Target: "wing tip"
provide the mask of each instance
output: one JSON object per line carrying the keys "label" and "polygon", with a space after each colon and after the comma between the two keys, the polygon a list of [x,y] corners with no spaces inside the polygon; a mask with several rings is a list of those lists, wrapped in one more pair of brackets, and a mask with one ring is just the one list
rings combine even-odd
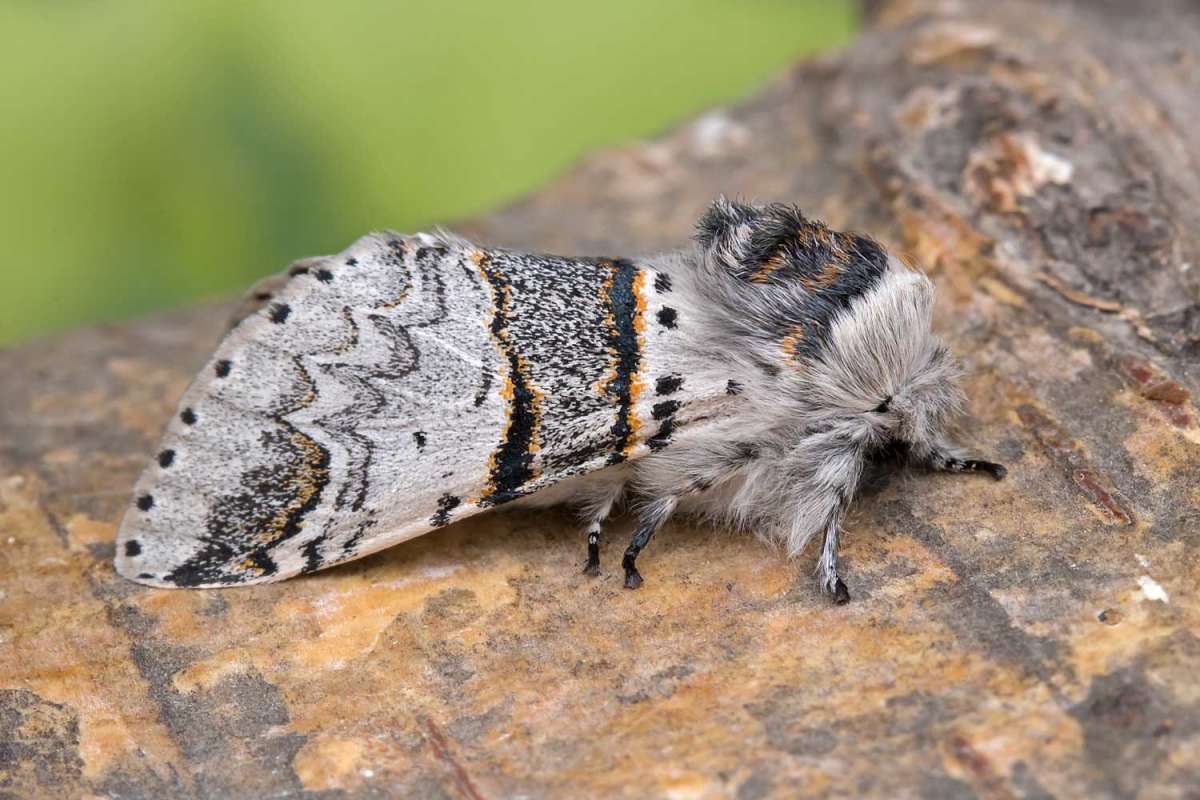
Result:
{"label": "wing tip", "polygon": [[177,584],[165,578],[170,574],[169,570],[154,569],[154,565],[146,564],[143,559],[127,556],[122,552],[120,540],[118,540],[118,551],[113,563],[116,572],[120,577],[139,584],[159,588],[182,588]]}
{"label": "wing tip", "polygon": [[280,582],[296,575],[299,571],[282,571],[266,575],[250,576],[235,580],[213,580],[193,582],[174,577],[180,570],[181,564],[148,557],[136,538],[122,529],[116,540],[116,553],[113,559],[113,564],[116,574],[122,578],[144,586],[162,589],[223,589],[243,587],[259,584]]}
{"label": "wing tip", "polygon": [[139,584],[159,588],[182,588],[176,583],[167,579],[173,570],[172,566],[146,558],[146,554],[137,538],[122,527],[116,540],[116,552],[112,563],[118,576]]}
{"label": "wing tip", "polygon": [[175,572],[175,566],[152,565],[118,552],[113,563],[117,575],[124,579],[144,586],[161,589],[185,590],[190,589],[226,589],[244,587],[259,584],[280,582],[291,575],[273,575],[248,578],[244,580],[216,581],[185,583],[169,577]]}

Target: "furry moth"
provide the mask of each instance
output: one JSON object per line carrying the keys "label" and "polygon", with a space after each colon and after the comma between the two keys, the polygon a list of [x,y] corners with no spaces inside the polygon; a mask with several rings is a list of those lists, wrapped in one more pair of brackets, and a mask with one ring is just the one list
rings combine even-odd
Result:
{"label": "furry moth", "polygon": [[141,476],[119,532],[116,566],[122,576],[160,587],[217,587],[279,580],[360,557],[496,506],[572,503],[586,515],[587,574],[599,574],[600,529],[616,505],[627,501],[637,515],[636,531],[622,561],[627,588],[642,584],[635,560],[659,527],[676,511],[696,512],[782,543],[792,556],[819,535],[818,576],[822,589],[842,604],[850,595],[837,570],[841,521],[869,462],[889,452],[936,471],[1006,473],[1001,465],[968,457],[945,433],[962,403],[955,360],[931,331],[932,284],[864,236],[832,231],[789,205],[752,206],[719,199],[699,222],[692,247],[646,259],[567,258],[482,248],[446,233],[366,236],[339,255],[297,262],[288,273],[261,285],[182,400],[156,457]]}

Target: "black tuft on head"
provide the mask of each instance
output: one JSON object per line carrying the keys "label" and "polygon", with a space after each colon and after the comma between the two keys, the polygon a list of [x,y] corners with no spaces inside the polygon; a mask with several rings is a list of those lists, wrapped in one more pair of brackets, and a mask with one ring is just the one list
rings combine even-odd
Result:
{"label": "black tuft on head", "polygon": [[821,223],[810,222],[797,206],[778,203],[774,203],[765,207],[751,234],[744,261],[747,267],[757,267],[778,256],[786,257],[788,253],[780,251],[803,235],[803,232],[817,226],[829,233]]}
{"label": "black tuft on head", "polygon": [[774,282],[783,279],[798,266],[810,272],[823,266],[833,245],[833,239],[829,230],[821,223],[808,220],[797,206],[774,202],[764,206],[752,206],[718,200],[698,225],[697,240],[717,266],[740,280],[758,284]]}
{"label": "black tuft on head", "polygon": [[710,207],[703,217],[698,221],[694,238],[702,248],[708,249],[719,245],[733,237],[737,228],[756,219],[760,214],[760,209],[753,206],[718,198]]}
{"label": "black tuft on head", "polygon": [[868,282],[887,268],[887,255],[877,243],[865,236],[832,231],[822,222],[807,218],[798,206],[778,202],[756,208],[719,200],[698,224],[697,240],[724,269],[741,280],[756,284],[800,282],[807,290],[820,292],[837,288],[842,289],[864,277]]}
{"label": "black tuft on head", "polygon": [[[703,248],[704,267],[734,279],[735,287],[729,287],[731,296],[744,293],[736,302],[755,306],[754,330],[748,332],[778,346],[781,358],[791,364],[817,358],[827,343],[834,321],[858,298],[875,289],[889,269],[889,258],[881,246],[867,236],[833,231],[821,221],[807,218],[798,206],[780,203],[752,207],[719,199],[699,223],[696,239]],[[773,364],[762,367],[770,374],[778,367]]]}

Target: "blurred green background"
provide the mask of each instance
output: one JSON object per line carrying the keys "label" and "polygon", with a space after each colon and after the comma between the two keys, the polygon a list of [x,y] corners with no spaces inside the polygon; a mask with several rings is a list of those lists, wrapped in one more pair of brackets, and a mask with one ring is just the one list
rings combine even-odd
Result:
{"label": "blurred green background", "polygon": [[305,0],[79,0],[48,2],[10,0],[0,5],[0,108],[0,241],[4,241],[4,288],[0,296],[0,345],[70,326],[126,317],[204,297],[235,292],[298,257],[338,251],[372,228],[410,230],[480,212],[536,187],[595,147],[650,135],[704,108],[746,95],[800,55],[840,44],[857,26],[852,0],[618,0],[589,4],[545,0],[447,2],[367,0],[343,4]]}

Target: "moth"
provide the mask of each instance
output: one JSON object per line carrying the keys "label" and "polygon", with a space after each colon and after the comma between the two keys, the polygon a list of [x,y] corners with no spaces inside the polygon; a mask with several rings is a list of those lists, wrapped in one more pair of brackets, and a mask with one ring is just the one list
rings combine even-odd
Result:
{"label": "moth", "polygon": [[838,570],[839,528],[867,464],[889,453],[934,470],[1006,474],[1002,465],[969,457],[946,433],[963,404],[955,358],[931,331],[933,284],[865,236],[835,232],[789,204],[751,205],[718,198],[699,222],[691,247],[643,259],[559,257],[483,248],[447,233],[368,234],[339,255],[305,260],[254,291],[247,306],[185,395],[155,457],[141,477],[119,531],[116,564],[119,574],[158,587],[218,587],[276,581],[355,559],[498,506],[575,505],[584,515],[588,575],[598,575],[601,528],[618,504],[632,508],[637,526],[622,561],[626,588],[642,585],[636,560],[660,526],[676,512],[696,513],[782,544],[791,556],[821,536],[816,570],[821,588],[840,604],[850,597]]}

